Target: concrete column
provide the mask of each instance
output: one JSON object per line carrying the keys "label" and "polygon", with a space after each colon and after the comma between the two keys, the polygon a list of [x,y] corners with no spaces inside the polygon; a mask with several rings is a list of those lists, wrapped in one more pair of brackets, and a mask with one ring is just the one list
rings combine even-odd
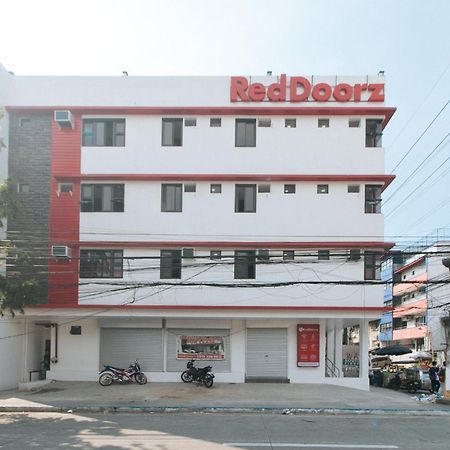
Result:
{"label": "concrete column", "polygon": [[339,371],[340,376],[343,377],[342,367],[343,351],[343,329],[342,327],[338,327],[335,331],[335,364],[337,368]]}
{"label": "concrete column", "polygon": [[369,331],[368,320],[364,319],[360,321],[360,331],[359,354],[359,378],[366,379],[368,384],[368,372],[369,368],[368,361]]}
{"label": "concrete column", "polygon": [[335,330],[334,328],[332,329],[327,329],[326,339],[327,349],[327,356],[330,361],[334,364],[335,364]]}

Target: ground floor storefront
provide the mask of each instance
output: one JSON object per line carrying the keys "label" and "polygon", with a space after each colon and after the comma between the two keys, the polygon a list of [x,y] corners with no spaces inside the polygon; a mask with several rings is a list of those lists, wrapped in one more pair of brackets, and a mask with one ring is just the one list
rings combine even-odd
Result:
{"label": "ground floor storefront", "polygon": [[[159,312],[159,318],[156,314],[116,313],[107,315],[101,312],[73,315],[68,311],[64,315],[52,316],[45,315],[25,317],[27,329],[34,332],[28,336],[25,352],[22,378],[34,379],[43,372],[33,372],[45,368],[45,377],[56,380],[96,381],[99,369],[106,364],[124,367],[137,358],[150,381],[161,382],[178,382],[187,362],[194,358],[198,366],[211,365],[217,382],[234,383],[254,382],[315,383],[333,384],[367,390],[369,386],[368,377],[368,323],[370,319],[357,317],[321,317],[307,316],[289,317],[292,313],[280,313],[276,311],[263,314],[248,314],[244,317],[208,317],[200,312],[197,317]],[[358,328],[359,343],[353,344],[346,342],[345,337],[349,328]]]}

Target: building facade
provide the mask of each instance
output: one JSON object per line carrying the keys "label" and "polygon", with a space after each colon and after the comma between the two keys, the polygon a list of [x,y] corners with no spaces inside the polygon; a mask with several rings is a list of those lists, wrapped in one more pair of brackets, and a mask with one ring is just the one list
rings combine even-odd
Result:
{"label": "building facade", "polygon": [[[48,282],[48,291],[38,307],[25,309],[26,342],[22,378],[48,353],[50,361],[47,377],[62,380],[95,380],[102,364],[125,365],[137,357],[152,381],[177,381],[189,357],[210,362],[218,382],[279,381],[302,383],[332,383],[368,390],[368,324],[385,310],[379,275],[379,257],[393,245],[383,241],[384,220],[380,210],[381,193],[394,177],[385,174],[381,134],[396,109],[384,106],[384,77],[143,77],[9,77],[3,82],[8,93],[5,102],[9,123],[9,173],[23,207],[9,222],[8,231],[33,251]],[[358,326],[361,344],[350,352],[343,345],[344,329]],[[343,371],[343,361],[351,361],[356,370]]]}

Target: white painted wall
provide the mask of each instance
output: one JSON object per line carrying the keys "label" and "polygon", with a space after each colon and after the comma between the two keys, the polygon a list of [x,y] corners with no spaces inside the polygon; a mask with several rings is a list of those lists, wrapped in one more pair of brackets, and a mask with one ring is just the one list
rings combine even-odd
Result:
{"label": "white painted wall", "polygon": [[[22,380],[23,366],[23,352],[24,340],[23,333],[25,332],[24,319],[20,318],[5,317],[0,317],[0,360],[2,363],[0,366],[0,390],[15,389]],[[10,336],[17,336],[15,337],[9,337]]]}

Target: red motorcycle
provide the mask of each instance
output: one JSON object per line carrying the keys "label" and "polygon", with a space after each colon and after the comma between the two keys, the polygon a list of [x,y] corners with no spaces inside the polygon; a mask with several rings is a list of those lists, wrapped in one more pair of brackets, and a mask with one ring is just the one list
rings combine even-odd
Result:
{"label": "red motorcycle", "polygon": [[126,369],[122,368],[118,368],[110,365],[105,365],[103,370],[99,372],[99,381],[100,385],[105,386],[110,386],[114,381],[125,382],[135,382],[142,385],[147,383],[147,379],[146,375],[142,372],[139,364],[137,359]]}

